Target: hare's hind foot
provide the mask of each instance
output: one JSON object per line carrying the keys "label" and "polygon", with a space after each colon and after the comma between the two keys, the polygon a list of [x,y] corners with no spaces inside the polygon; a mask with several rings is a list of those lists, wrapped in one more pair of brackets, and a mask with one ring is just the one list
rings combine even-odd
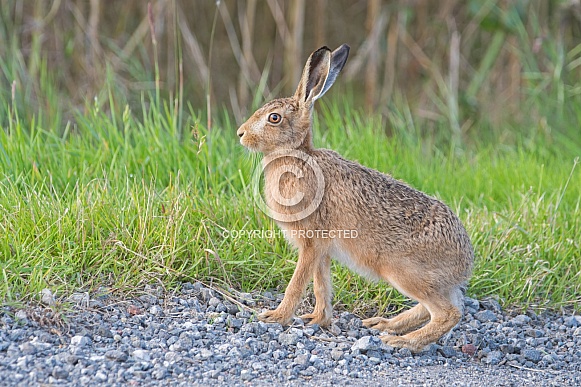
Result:
{"label": "hare's hind foot", "polygon": [[317,324],[322,327],[328,327],[331,323],[331,316],[328,316],[322,313],[321,314],[313,313],[307,313],[309,314],[304,314],[299,317],[303,320],[309,320],[307,325],[312,325]]}
{"label": "hare's hind foot", "polygon": [[402,336],[382,336],[381,340],[388,345],[400,348],[407,348],[414,352],[419,352],[428,345],[435,342],[451,330],[461,319],[461,311],[452,305],[448,308],[444,309],[440,309],[433,313],[431,321],[421,328],[417,330]]}
{"label": "hare's hind foot", "polygon": [[379,317],[375,317],[363,320],[363,326],[370,328],[385,331],[399,335],[407,333],[419,327],[429,320],[430,315],[426,308],[419,303],[410,309],[401,313],[395,317],[390,319]]}
{"label": "hare's hind foot", "polygon": [[421,351],[426,345],[421,345],[417,343],[412,342],[402,336],[397,336],[385,335],[380,337],[381,341],[389,346],[396,348],[408,348],[412,353],[416,353]]}
{"label": "hare's hind foot", "polygon": [[382,331],[395,332],[390,328],[391,326],[391,320],[386,318],[380,317],[373,317],[366,319],[362,320],[362,322],[365,327]]}

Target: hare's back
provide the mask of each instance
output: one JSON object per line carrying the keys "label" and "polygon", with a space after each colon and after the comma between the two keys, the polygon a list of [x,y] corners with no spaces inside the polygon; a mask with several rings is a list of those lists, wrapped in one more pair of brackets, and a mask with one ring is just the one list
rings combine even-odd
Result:
{"label": "hare's back", "polygon": [[414,240],[420,243],[423,239],[427,242],[450,242],[455,245],[459,242],[458,238],[466,240],[466,233],[460,221],[450,208],[442,202],[388,175],[345,159],[334,152],[325,150],[320,155],[319,162],[326,178],[326,193],[323,203],[328,209],[328,214],[333,214],[334,222],[346,227],[355,227],[364,232],[391,233],[399,240]]}

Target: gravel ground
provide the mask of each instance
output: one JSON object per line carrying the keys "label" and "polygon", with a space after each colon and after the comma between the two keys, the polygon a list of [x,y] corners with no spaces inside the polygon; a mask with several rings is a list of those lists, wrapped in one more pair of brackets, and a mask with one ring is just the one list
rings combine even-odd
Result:
{"label": "gravel ground", "polygon": [[17,310],[5,306],[0,312],[0,380],[2,385],[96,385],[254,385],[327,386],[348,384],[352,386],[399,385],[460,386],[481,385],[516,386],[581,385],[581,316],[549,314],[540,316],[530,312],[525,315],[507,314],[495,300],[478,301],[467,297],[465,317],[451,335],[418,354],[412,355],[409,350],[387,347],[378,338],[380,332],[363,328],[359,317],[345,312],[336,314],[330,329],[304,325],[298,318],[292,327],[258,322],[253,311],[277,305],[282,296],[268,293],[260,295],[238,294],[234,297],[198,283],[185,283],[180,292],[164,293],[158,289],[146,287],[142,295],[128,301],[121,301],[107,295],[90,297],[85,293],[76,293],[69,298],[67,308],[46,289],[43,293],[43,305]]}

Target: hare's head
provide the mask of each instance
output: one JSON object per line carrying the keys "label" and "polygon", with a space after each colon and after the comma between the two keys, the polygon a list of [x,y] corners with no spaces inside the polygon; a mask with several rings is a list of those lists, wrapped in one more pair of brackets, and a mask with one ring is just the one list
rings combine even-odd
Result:
{"label": "hare's head", "polygon": [[293,97],[276,99],[266,104],[255,112],[237,131],[241,144],[251,150],[267,153],[283,149],[311,149],[311,115],[315,100],[321,97],[331,87],[347,60],[349,52],[349,46],[344,44],[332,52],[328,47],[322,47],[311,54],[305,65],[300,82]]}

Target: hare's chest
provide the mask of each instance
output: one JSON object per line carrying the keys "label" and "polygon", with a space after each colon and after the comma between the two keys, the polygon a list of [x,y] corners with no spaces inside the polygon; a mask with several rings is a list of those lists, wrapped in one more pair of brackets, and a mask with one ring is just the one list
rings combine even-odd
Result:
{"label": "hare's chest", "polygon": [[304,196],[300,188],[300,184],[291,177],[282,175],[277,179],[267,179],[264,188],[264,194],[267,204],[274,206],[290,206],[298,204]]}
{"label": "hare's chest", "polygon": [[[314,189],[308,183],[300,172],[292,170],[287,171],[283,171],[276,177],[271,176],[265,180],[264,193],[264,198],[269,210],[273,212],[288,214],[299,214],[307,207],[316,209],[312,203],[317,199],[320,203],[320,198],[317,197]],[[302,220],[298,217],[292,221]]]}

